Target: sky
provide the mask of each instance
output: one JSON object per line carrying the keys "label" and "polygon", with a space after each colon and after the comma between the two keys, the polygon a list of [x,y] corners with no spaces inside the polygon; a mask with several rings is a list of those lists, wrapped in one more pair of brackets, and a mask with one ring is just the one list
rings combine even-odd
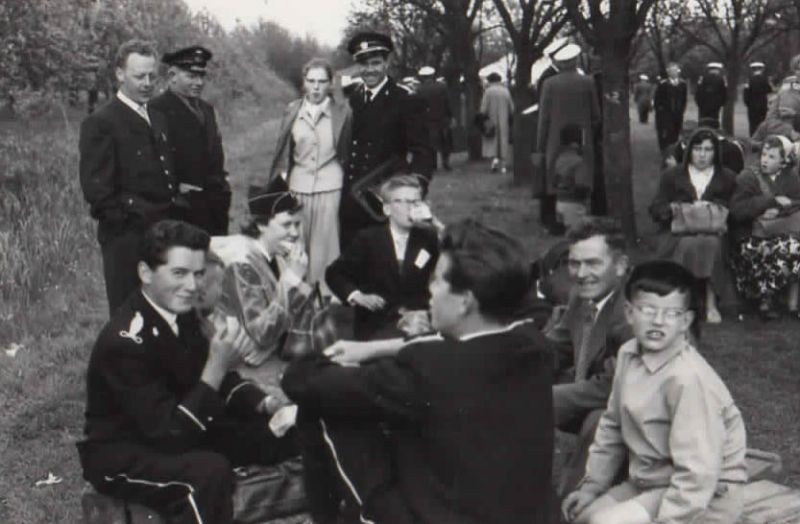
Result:
{"label": "sky", "polygon": [[231,28],[236,24],[237,19],[246,25],[257,22],[259,18],[276,22],[283,26],[298,36],[311,35],[324,44],[337,45],[341,39],[352,0],[184,0],[192,10],[206,9],[219,20],[224,27]]}

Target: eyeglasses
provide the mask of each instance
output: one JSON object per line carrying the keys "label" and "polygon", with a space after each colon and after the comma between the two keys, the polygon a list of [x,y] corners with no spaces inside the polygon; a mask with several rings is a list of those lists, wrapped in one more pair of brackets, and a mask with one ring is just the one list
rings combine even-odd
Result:
{"label": "eyeglasses", "polygon": [[674,322],[680,319],[687,311],[686,309],[676,308],[660,308],[649,305],[640,305],[633,303],[631,304],[645,319],[652,320],[656,318],[661,311],[662,317],[665,321]]}
{"label": "eyeglasses", "polygon": [[407,199],[391,199],[390,202],[394,204],[404,205],[413,207],[419,205],[422,201],[418,199],[411,200]]}

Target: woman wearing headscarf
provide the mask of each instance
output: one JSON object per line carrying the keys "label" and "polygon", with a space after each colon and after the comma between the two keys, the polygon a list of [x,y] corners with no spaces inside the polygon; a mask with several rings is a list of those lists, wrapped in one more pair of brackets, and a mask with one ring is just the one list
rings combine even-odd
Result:
{"label": "woman wearing headscarf", "polygon": [[333,71],[329,63],[322,59],[314,58],[303,67],[303,98],[293,101],[287,106],[282,121],[269,177],[270,181],[279,176],[285,175],[290,190],[302,204],[303,233],[309,264],[307,279],[309,283],[319,282],[325,294],[329,294],[324,285],[324,273],[327,265],[339,256],[339,208],[344,177],[343,167],[348,159],[350,143],[352,117],[348,104],[335,101],[331,94]]}
{"label": "woman wearing headscarf", "polygon": [[703,207],[708,208],[708,203],[715,204],[717,209],[726,214],[729,203],[735,188],[736,174],[721,165],[719,139],[717,133],[707,128],[698,128],[690,138],[686,147],[682,163],[667,169],[662,173],[658,191],[649,208],[650,215],[661,231],[658,252],[659,258],[670,259],[687,267],[705,285],[705,320],[710,323],[721,323],[721,315],[717,306],[718,300],[733,300],[732,286],[725,264],[725,236],[726,222],[722,219],[719,230],[704,232],[680,231],[675,220],[676,214],[682,213],[685,205],[689,204],[696,209]]}

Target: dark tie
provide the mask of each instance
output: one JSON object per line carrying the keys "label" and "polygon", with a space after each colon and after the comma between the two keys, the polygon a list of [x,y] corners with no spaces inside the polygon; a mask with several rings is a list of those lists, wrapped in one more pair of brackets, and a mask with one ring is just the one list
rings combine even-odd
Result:
{"label": "dark tie", "polygon": [[280,277],[280,271],[279,266],[275,257],[271,257],[273,258],[269,259],[268,264],[277,279],[281,278]]}
{"label": "dark tie", "polygon": [[371,98],[372,99],[370,90],[366,89],[365,90],[365,103],[367,103],[371,102]]}
{"label": "dark tie", "polygon": [[580,380],[586,380],[588,377],[588,373],[591,362],[588,355],[591,333],[597,313],[597,306],[592,302],[588,302],[584,307],[580,347],[577,355],[575,371],[575,378],[576,382]]}

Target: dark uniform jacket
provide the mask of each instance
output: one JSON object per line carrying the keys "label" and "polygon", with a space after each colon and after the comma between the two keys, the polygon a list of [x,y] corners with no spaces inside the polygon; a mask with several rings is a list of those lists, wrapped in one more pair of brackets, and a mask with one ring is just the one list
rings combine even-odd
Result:
{"label": "dark uniform jacket", "polygon": [[713,74],[707,74],[699,78],[695,93],[695,100],[697,104],[699,112],[699,118],[709,117],[718,118],[719,110],[725,105],[727,97],[727,89],[725,81],[721,75]]}
{"label": "dark uniform jacket", "polygon": [[98,236],[101,243],[120,232],[131,228],[144,229],[153,222],[173,216],[178,200],[178,184],[174,169],[166,119],[162,114],[152,109],[148,111],[151,125],[115,96],[110,101],[83,121],[81,125],[79,146],[80,154],[80,181],[84,196],[91,207],[91,215],[99,221]]}
{"label": "dark uniform jacket", "polygon": [[354,337],[360,340],[370,339],[381,330],[396,336],[402,333],[391,329],[399,319],[398,309],[402,307],[411,310],[427,309],[429,297],[428,283],[438,257],[438,241],[436,233],[432,230],[412,227],[408,240],[404,260],[401,267],[396,258],[390,226],[386,224],[363,229],[339,257],[327,268],[325,278],[328,286],[344,304],[352,292],[359,290],[364,293],[380,295],[388,303],[384,309],[374,312],[356,305],[354,324]]}
{"label": "dark uniform jacket", "polygon": [[[463,524],[520,523],[535,524],[549,522],[553,441],[552,360],[544,337],[528,320],[497,331],[477,334],[458,340],[427,337],[402,349],[395,358],[382,359],[359,367],[341,367],[321,358],[294,362],[286,372],[283,382],[284,391],[303,408],[322,417],[327,423],[369,421],[388,423],[391,433],[391,457],[395,470],[378,496],[362,493],[363,515],[377,522],[430,524],[455,523]],[[350,470],[339,455],[341,470],[346,476]],[[331,440],[336,450],[341,440]]]}
{"label": "dark uniform jacket", "polygon": [[[352,144],[350,162],[346,169],[345,188],[376,167],[391,158],[396,158],[396,171],[419,173],[429,179],[431,175],[431,148],[424,130],[424,104],[415,96],[389,78],[374,100],[366,103],[364,83],[348,99],[353,112]],[[407,161],[407,154],[411,154],[411,161]]]}
{"label": "dark uniform jacket", "polygon": [[218,392],[199,379],[208,357],[209,345],[201,330],[200,318],[193,312],[178,316],[179,336],[175,336],[167,322],[149,303],[141,292],[133,294],[114,314],[101,332],[92,351],[87,374],[86,439],[78,445],[83,465],[90,480],[92,467],[103,453],[113,452],[114,443],[138,444],[162,453],[182,453],[203,443],[204,434],[216,424],[224,423],[226,407],[242,414],[252,412],[265,395],[256,385],[242,380],[236,373],[228,374]]}
{"label": "dark uniform jacket", "polygon": [[743,91],[743,100],[748,109],[762,109],[766,112],[768,105],[768,95],[772,92],[772,88],[766,75],[761,73],[751,75],[748,82]]}
{"label": "dark uniform jacket", "polygon": [[[661,116],[675,118],[679,118],[682,124],[683,115],[685,111],[687,102],[687,85],[683,80],[679,80],[677,85],[673,85],[669,79],[663,79],[658,84],[655,90],[653,101],[653,105],[657,116]],[[677,128],[680,129],[680,124]]]}
{"label": "dark uniform jacket", "polygon": [[227,235],[228,214],[231,198],[231,192],[224,166],[224,152],[213,106],[199,98],[195,98],[196,108],[189,108],[190,102],[169,90],[150,101],[150,106],[164,114],[168,123],[176,176],[179,183],[186,183],[203,189],[203,191],[191,191],[186,194],[190,207],[182,218],[193,224],[203,228],[213,235]]}

